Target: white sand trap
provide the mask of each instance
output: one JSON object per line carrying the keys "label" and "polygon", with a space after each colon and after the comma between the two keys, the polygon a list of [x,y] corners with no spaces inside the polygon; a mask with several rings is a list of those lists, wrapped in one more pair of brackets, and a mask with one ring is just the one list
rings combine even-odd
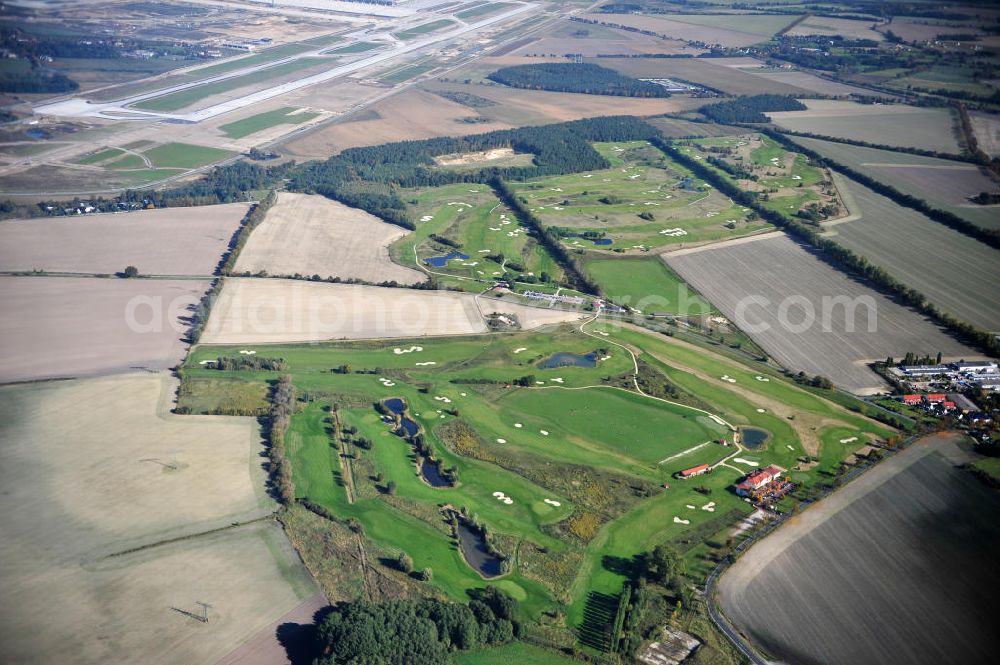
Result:
{"label": "white sand trap", "polygon": [[708,503],[701,507],[702,510],[710,512],[714,512],[715,510],[716,503],[713,501]]}
{"label": "white sand trap", "polygon": [[442,419],[447,417],[446,416],[446,415],[443,414],[438,417]]}
{"label": "white sand trap", "polygon": [[753,467],[759,466],[758,462],[747,460],[743,458],[738,457],[733,460],[736,463],[744,464]]}
{"label": "white sand trap", "polygon": [[540,430],[540,434],[544,436],[548,436],[549,434],[549,432],[545,430]]}
{"label": "white sand trap", "polygon": [[786,447],[790,450],[794,450],[794,447],[792,445],[786,444]]}
{"label": "white sand trap", "polygon": [[432,215],[425,215],[420,218],[420,221],[425,222],[434,220]]}
{"label": "white sand trap", "polygon": [[718,416],[714,414],[710,414],[709,417],[711,419],[717,423],[721,425],[726,426],[726,423]]}
{"label": "white sand trap", "polygon": [[514,354],[518,354],[522,352],[527,350],[527,347],[519,347],[513,351]]}
{"label": "white sand trap", "polygon": [[465,397],[467,396],[467,394],[466,392],[462,392],[461,391],[460,396]]}
{"label": "white sand trap", "polygon": [[498,444],[503,444],[507,443],[507,440],[502,438],[497,438],[496,440]]}
{"label": "white sand trap", "polygon": [[523,426],[523,424],[521,423],[515,423],[514,426],[516,428],[522,428]]}
{"label": "white sand trap", "polygon": [[609,333],[602,331],[597,331],[597,333],[605,337],[609,337]]}
{"label": "white sand trap", "polygon": [[496,491],[492,493],[494,497],[500,498],[505,496],[504,492],[500,491]]}
{"label": "white sand trap", "polygon": [[728,375],[728,374],[720,376],[720,379],[731,383],[736,383],[736,380]]}
{"label": "white sand trap", "polygon": [[557,377],[550,380],[553,381],[553,382],[561,384],[564,382],[562,377]]}
{"label": "white sand trap", "polygon": [[257,352],[254,350],[242,350],[238,352],[243,355],[255,355]]}
{"label": "white sand trap", "polygon": [[511,505],[515,502],[514,501],[511,497],[506,497],[503,499],[503,503],[507,505]]}
{"label": "white sand trap", "polygon": [[696,505],[686,504],[686,508],[691,509],[696,509]]}
{"label": "white sand trap", "polygon": [[584,178],[589,178],[593,177],[593,174],[585,174],[580,177]]}
{"label": "white sand trap", "polygon": [[839,440],[841,444],[845,444],[854,442],[858,440],[858,437],[855,436]]}
{"label": "white sand trap", "polygon": [[538,385],[544,385],[545,382],[543,381],[535,381],[535,384]]}
{"label": "white sand trap", "polygon": [[682,524],[686,525],[690,524],[690,520],[683,519],[677,516],[674,516],[673,519],[674,523],[678,524]]}
{"label": "white sand trap", "polygon": [[544,499],[544,502],[554,507],[558,507],[561,506],[561,502],[555,500],[549,499]]}
{"label": "white sand trap", "polygon": [[490,227],[488,228],[492,231],[500,231],[502,230],[501,227]]}
{"label": "white sand trap", "polygon": [[217,361],[213,360],[204,360],[199,362],[200,365],[214,364]]}
{"label": "white sand trap", "polygon": [[488,253],[492,250],[488,249],[482,249],[477,251],[479,252],[477,253]]}
{"label": "white sand trap", "polygon": [[443,396],[437,396],[433,399],[446,403],[451,403],[452,400],[450,398]]}
{"label": "white sand trap", "polygon": [[419,346],[411,346],[410,348],[404,349],[398,347],[393,349],[394,354],[398,355],[410,353],[415,352],[419,352],[423,350],[423,347]]}
{"label": "white sand trap", "polygon": [[436,361],[427,361],[425,362],[419,362],[415,363],[415,366],[429,366],[436,365]]}
{"label": "white sand trap", "polygon": [[768,378],[757,375],[755,378],[757,381],[764,382],[768,382],[771,380]]}
{"label": "white sand trap", "polygon": [[765,413],[766,411],[766,410],[762,408],[759,408],[755,410],[759,413]]}

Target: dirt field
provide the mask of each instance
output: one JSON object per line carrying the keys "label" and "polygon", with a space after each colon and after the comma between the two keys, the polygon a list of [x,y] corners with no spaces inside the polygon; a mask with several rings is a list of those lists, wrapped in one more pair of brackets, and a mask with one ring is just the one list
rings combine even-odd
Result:
{"label": "dirt field", "polygon": [[347,148],[396,141],[429,138],[440,136],[479,133],[500,129],[511,128],[509,124],[496,121],[474,124],[463,122],[462,118],[481,116],[477,111],[422,90],[411,89],[373,104],[370,108],[378,115],[375,119],[352,121],[345,120],[319,129],[294,140],[283,146],[283,153],[300,158],[325,158]]}
{"label": "dirt field", "polygon": [[407,234],[405,229],[384,222],[370,214],[317,195],[307,195],[282,192],[262,223],[255,228],[236,262],[235,271],[256,273],[262,270],[273,276],[302,274],[362,279],[369,282],[396,281],[405,285],[427,280],[425,273],[391,263],[388,252],[388,245]]}
{"label": "dirt field", "polygon": [[247,204],[222,205],[142,211],[128,213],[95,215],[78,218],[48,218],[0,221],[0,271],[22,271],[40,269],[52,272],[117,273],[129,265],[135,265],[142,274],[177,275],[212,275],[248,208]]}
{"label": "dirt field", "polygon": [[835,181],[852,215],[860,216],[854,221],[828,226],[828,233],[839,243],[889,270],[891,274],[924,294],[939,307],[986,330],[1000,330],[1000,289],[969,287],[976,284],[1000,284],[1000,261],[996,250],[979,241],[951,229],[843,177],[836,176]]}
{"label": "dirt field", "polygon": [[804,71],[785,71],[772,71],[748,72],[758,78],[780,84],[792,86],[819,94],[842,96],[854,94],[871,94],[867,89],[828,80]]}
{"label": "dirt field", "polygon": [[[393,338],[479,333],[487,331],[474,295],[447,291],[426,291],[274,279],[229,278],[226,282],[200,341],[209,344],[247,344],[315,341],[337,339]],[[537,324],[579,318],[575,313],[526,309],[525,318],[530,313],[537,317]],[[500,308],[484,301],[481,306],[485,314]],[[504,303],[502,311],[513,311],[515,306]]]}
{"label": "dirt field", "polygon": [[1000,156],[1000,118],[996,115],[973,111],[970,114],[970,118],[979,148],[988,154],[992,157],[996,157]]}
{"label": "dirt field", "polygon": [[[21,663],[138,661],[160,663],[215,662],[262,626],[272,622],[315,591],[278,527],[267,522],[165,544],[120,556],[109,555],[262,517],[275,508],[265,493],[258,426],[252,419],[178,416],[167,413],[176,382],[165,375],[131,375],[0,388],[0,479],[5,489],[6,509],[0,519],[4,537],[0,550],[0,593],[18,609],[0,614],[0,661]],[[197,600],[212,604],[207,625],[182,613],[202,614]]]}
{"label": "dirt field", "polygon": [[793,81],[772,80],[747,71],[742,67],[729,66],[706,59],[651,59],[629,58],[603,58],[591,61],[618,71],[626,75],[638,78],[671,77],[692,83],[704,85],[728,94],[739,95],[765,94],[802,95],[809,93],[810,88],[798,86]]}
{"label": "dirt field", "polygon": [[[859,284],[817,258],[783,234],[767,235],[663,255],[669,266],[752,337],[764,349],[787,369],[828,377],[840,387],[861,394],[882,388],[882,382],[865,364],[889,356],[899,357],[910,351],[934,354],[940,350],[945,358],[973,358],[978,354],[949,337],[926,319]],[[854,309],[854,333],[849,325],[848,309],[835,298],[846,296],[859,304]],[[809,309],[816,315],[811,325],[805,325]]]}
{"label": "dirt field", "polygon": [[768,113],[771,120],[780,127],[791,130],[894,146],[920,148],[945,153],[958,154],[960,150],[955,134],[953,119],[949,109],[911,107],[902,105],[864,105],[846,101],[826,100],[803,100],[809,110]]}
{"label": "dirt field", "polygon": [[755,545],[723,577],[718,588],[720,604],[728,616],[776,659],[799,663],[918,665],[947,662],[988,662],[1000,646],[1000,640],[990,617],[980,611],[1000,589],[1000,579],[992,562],[1000,535],[994,515],[1000,507],[1000,496],[953,466],[967,457],[955,447],[960,435],[937,434],[924,439],[807,510]]}
{"label": "dirt field", "polygon": [[[60,377],[76,377],[125,372],[131,369],[166,369],[179,363],[187,349],[182,340],[189,326],[179,319],[190,315],[189,307],[196,305],[210,284],[203,280],[159,280],[0,276],[0,311],[5,312],[0,322],[0,382],[7,382]],[[134,327],[129,326],[130,304]]]}

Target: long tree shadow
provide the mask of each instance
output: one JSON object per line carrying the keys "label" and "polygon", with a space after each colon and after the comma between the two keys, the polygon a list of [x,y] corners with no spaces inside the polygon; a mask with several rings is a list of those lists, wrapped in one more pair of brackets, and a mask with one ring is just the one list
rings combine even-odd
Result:
{"label": "long tree shadow", "polygon": [[578,630],[578,639],[583,644],[602,651],[609,651],[611,644],[611,634],[619,600],[618,596],[596,592],[590,592],[585,603],[583,622]]}

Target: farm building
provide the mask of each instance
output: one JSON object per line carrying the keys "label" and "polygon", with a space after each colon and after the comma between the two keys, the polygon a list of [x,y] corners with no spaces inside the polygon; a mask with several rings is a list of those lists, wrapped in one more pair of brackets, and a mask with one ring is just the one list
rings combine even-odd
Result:
{"label": "farm building", "polygon": [[932,393],[926,395],[927,402],[932,404],[939,403],[946,401],[946,395],[943,393]]}
{"label": "farm building", "polygon": [[748,497],[758,490],[779,479],[784,470],[774,465],[771,465],[762,469],[750,473],[743,481],[736,485],[736,491],[738,495]]}
{"label": "farm building", "polygon": [[922,395],[916,394],[907,394],[902,396],[902,402],[906,405],[911,406],[915,406],[921,404],[922,400]]}
{"label": "farm building", "polygon": [[954,407],[962,413],[965,414],[972,413],[980,411],[979,407],[964,395],[957,393],[948,393],[948,399],[955,405]]}
{"label": "farm building", "polygon": [[680,471],[678,475],[682,478],[689,478],[706,473],[710,468],[708,464],[702,464]]}
{"label": "farm building", "polygon": [[963,374],[976,374],[991,373],[996,371],[998,366],[996,362],[990,361],[976,361],[972,362],[959,362],[952,365],[956,371]]}
{"label": "farm building", "polygon": [[923,376],[934,376],[943,374],[947,374],[951,371],[948,365],[915,365],[913,366],[906,366],[901,368],[902,373],[908,377]]}

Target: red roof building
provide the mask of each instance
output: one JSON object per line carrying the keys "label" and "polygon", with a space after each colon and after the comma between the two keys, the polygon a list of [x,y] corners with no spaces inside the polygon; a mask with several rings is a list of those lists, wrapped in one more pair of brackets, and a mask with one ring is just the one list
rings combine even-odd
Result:
{"label": "red roof building", "polygon": [[947,401],[943,402],[943,407],[947,410],[951,410],[956,408],[956,403],[952,401]]}
{"label": "red roof building", "polygon": [[929,403],[935,403],[944,402],[946,399],[946,395],[942,393],[935,393],[926,395],[926,398]]}
{"label": "red roof building", "polygon": [[709,469],[709,464],[703,464],[680,471],[679,475],[683,478],[687,478],[699,475],[706,473]]}
{"label": "red roof building", "polygon": [[908,394],[902,396],[902,400],[904,404],[914,406],[920,404],[922,400],[922,396],[917,394]]}
{"label": "red roof building", "polygon": [[771,465],[751,473],[740,483],[736,487],[737,495],[746,496],[777,479],[781,476],[783,469],[774,465]]}

